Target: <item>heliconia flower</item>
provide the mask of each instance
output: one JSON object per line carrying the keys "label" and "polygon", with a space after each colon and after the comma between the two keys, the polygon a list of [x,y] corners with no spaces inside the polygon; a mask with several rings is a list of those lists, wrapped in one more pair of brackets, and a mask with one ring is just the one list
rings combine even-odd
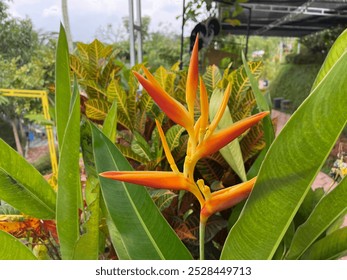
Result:
{"label": "heliconia flower", "polygon": [[167,142],[165,136],[160,123],[156,120],[155,119],[159,134],[162,144],[166,157],[169,163],[171,168],[175,173],[179,173],[179,171],[173,157]]}
{"label": "heliconia flower", "polygon": [[209,128],[208,136],[212,134],[216,128],[222,117],[227,106],[228,102],[231,92],[231,84],[229,83],[226,88],[224,94],[220,107],[210,125]]}
{"label": "heliconia flower", "polygon": [[162,171],[108,171],[98,174],[102,177],[114,180],[119,181],[141,185],[154,188],[166,189],[175,190],[184,190],[193,193],[202,206],[204,202],[204,199],[201,193],[193,181],[184,176],[182,173],[178,173]]}
{"label": "heliconia flower", "polygon": [[190,116],[186,108],[180,103],[169,95],[160,85],[155,79],[151,73],[143,66],[143,71],[145,72],[147,79],[140,74],[134,71],[134,74],[142,85],[157,104],[166,114],[170,119],[184,127],[188,130],[191,130],[193,126],[193,120]]}
{"label": "heliconia flower", "polygon": [[204,83],[202,78],[200,78],[200,99],[201,117],[201,121],[199,129],[199,141],[201,142],[204,135],[208,126],[209,112],[209,107],[207,91]]}
{"label": "heliconia flower", "polygon": [[202,208],[200,213],[200,217],[202,222],[206,222],[209,217],[213,214],[227,209],[233,206],[246,199],[249,195],[252,190],[254,185],[256,181],[256,178],[253,179],[231,187],[218,191],[212,193],[210,197],[205,203]]}
{"label": "heliconia flower", "polygon": [[251,116],[247,118],[241,120],[235,123],[229,127],[216,132],[202,142],[197,148],[194,157],[195,160],[199,160],[201,158],[214,153],[218,151],[229,143],[235,139],[252,126],[259,122],[263,118],[269,114],[269,112],[261,112]]}
{"label": "heliconia flower", "polygon": [[103,177],[119,181],[130,183],[143,185],[148,187],[157,188],[169,189],[176,190],[185,190],[189,191],[193,188],[196,188],[195,184],[191,181],[184,177],[182,173],[178,173],[162,171],[109,171],[98,174]]}
{"label": "heliconia flower", "polygon": [[192,52],[188,71],[186,87],[186,101],[188,106],[188,110],[190,114],[191,117],[194,118],[194,105],[196,97],[196,92],[197,92],[199,76],[198,75],[198,36],[196,36],[196,38],[194,46]]}

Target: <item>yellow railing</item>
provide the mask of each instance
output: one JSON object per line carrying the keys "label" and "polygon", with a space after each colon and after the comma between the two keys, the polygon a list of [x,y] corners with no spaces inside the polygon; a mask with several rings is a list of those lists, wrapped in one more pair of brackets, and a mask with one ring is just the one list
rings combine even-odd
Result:
{"label": "yellow railing", "polygon": [[[46,91],[38,90],[30,90],[8,89],[0,89],[0,95],[10,97],[34,98],[40,98],[42,103],[44,116],[47,121],[51,120],[49,113],[49,106],[48,99]],[[46,131],[47,137],[50,156],[53,175],[56,178],[58,171],[57,157],[55,148],[55,144],[53,131],[52,126],[46,125]]]}

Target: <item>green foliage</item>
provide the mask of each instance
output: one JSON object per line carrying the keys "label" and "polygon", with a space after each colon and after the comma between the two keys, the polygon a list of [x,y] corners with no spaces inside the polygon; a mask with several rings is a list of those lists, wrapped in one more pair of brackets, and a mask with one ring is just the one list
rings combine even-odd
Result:
{"label": "green foliage", "polygon": [[[66,39],[62,28],[57,51],[57,68],[61,72],[57,75],[56,124],[58,128],[59,152],[58,195],[38,171],[0,139],[0,197],[24,214],[43,219],[51,219],[57,222],[59,245],[50,239],[63,259],[192,259],[197,241],[199,225],[196,203],[189,195],[163,191],[154,191],[135,185],[108,180],[98,176],[102,172],[112,170],[124,171],[136,169],[168,170],[169,166],[163,154],[154,120],[161,122],[170,149],[180,169],[187,145],[187,135],[184,129],[166,119],[145,91],[141,94],[137,93],[138,84],[129,69],[121,69],[114,61],[113,50],[96,41],[89,45],[80,44],[78,56],[68,57]],[[311,94],[292,117],[264,157],[258,156],[259,162],[263,160],[256,184],[247,202],[233,209],[229,222],[230,232],[225,242],[220,237],[227,226],[228,212],[223,212],[210,218],[207,223],[205,239],[208,257],[215,258],[220,254],[216,248],[223,247],[221,259],[335,259],[347,254],[346,229],[338,229],[341,217],[346,211],[346,179],[342,180],[334,190],[324,195],[322,189],[314,192],[309,187],[347,121],[346,106],[347,60],[346,33],[343,33],[334,46],[317,77]],[[245,62],[244,66],[232,71],[228,67],[222,74],[216,66],[208,68],[204,77],[211,101],[210,114],[214,115],[228,83],[232,85],[231,97],[223,118],[221,125],[226,126],[249,115],[254,111],[268,109],[264,96],[256,89],[256,80],[261,74],[261,62]],[[245,172],[265,145],[267,123],[264,123],[246,132],[224,151],[216,153],[199,161],[195,175],[215,183],[212,187],[212,192],[226,184],[245,180]],[[155,76],[168,93],[185,104],[183,96],[187,75],[183,72],[179,72],[176,65],[171,69],[159,68],[154,72]],[[36,259],[29,249],[18,240],[6,233],[0,231],[0,259]],[[70,66],[87,96],[81,98],[76,80],[71,94]],[[82,193],[80,166],[80,147],[82,152],[87,179]],[[93,112],[80,117],[80,99],[84,113],[89,105]],[[102,111],[102,117],[96,118],[96,110]],[[103,123],[102,132],[97,126]]]}
{"label": "green foliage", "polygon": [[[239,219],[229,233],[222,255],[222,259],[271,259],[288,231],[295,215],[308,193],[312,183],[346,123],[347,117],[345,109],[346,105],[346,76],[341,74],[347,71],[346,32],[337,40],[326,60],[333,62],[328,73],[324,67],[318,75],[319,83],[313,89],[310,95],[291,118],[278,137],[274,141],[267,154],[260,170],[256,184],[245,206]],[[307,241],[311,244],[317,240],[319,234],[341,214],[327,215],[321,227],[315,228],[317,225],[316,220],[322,208],[331,207],[331,202],[328,207],[326,202],[335,195],[331,193],[324,198],[320,200],[302,228],[296,232],[296,238],[304,237],[306,230],[310,231]],[[327,236],[329,241],[311,246],[331,246],[330,240]],[[344,187],[339,183],[337,192],[344,192]],[[298,242],[293,240],[292,246],[298,247]],[[343,207],[336,209],[343,211]],[[305,251],[302,246],[300,252]],[[345,199],[338,195],[341,200]],[[342,200],[341,204],[346,205]]]}
{"label": "green foliage", "polygon": [[[154,203],[145,189],[140,187],[120,182],[111,181],[100,177],[101,188],[107,211],[110,218],[114,224],[114,233],[111,235],[117,237],[112,239],[113,244],[117,252],[120,259],[191,259],[190,254],[161,215]],[[114,145],[94,126],[92,126],[93,146],[97,173],[112,170],[129,170],[131,167]],[[131,239],[131,242],[126,241]]]}
{"label": "green foliage", "polygon": [[0,259],[3,260],[35,260],[37,259],[34,255],[30,250],[29,248],[28,248],[17,239],[12,236],[6,232],[0,231],[0,240],[2,249],[0,251]]}
{"label": "green foliage", "polygon": [[291,100],[292,104],[292,109],[293,111],[298,108],[308,95],[309,95],[312,85],[319,70],[320,66],[319,64],[296,65],[294,64],[285,64],[280,66],[279,73],[275,80],[271,82],[269,90],[270,92],[271,98],[282,97],[286,99]]}
{"label": "green foliage", "polygon": [[26,214],[41,219],[51,219],[55,217],[56,195],[52,188],[36,169],[27,162],[1,139],[0,140],[0,182],[0,198]]}

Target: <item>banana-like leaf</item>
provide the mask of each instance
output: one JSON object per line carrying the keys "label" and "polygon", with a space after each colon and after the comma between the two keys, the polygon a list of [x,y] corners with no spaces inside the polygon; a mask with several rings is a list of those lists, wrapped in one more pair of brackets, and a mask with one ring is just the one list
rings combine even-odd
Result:
{"label": "banana-like leaf", "polygon": [[287,255],[287,259],[296,259],[300,257],[309,246],[315,242],[334,222],[336,220],[347,210],[347,177],[345,177],[336,188],[335,188],[329,193],[321,199],[321,200],[316,206],[309,217],[305,223],[298,228],[294,237],[293,242]]}
{"label": "banana-like leaf", "polygon": [[[102,178],[100,178],[101,189],[103,197],[108,214],[114,225],[109,230],[116,229],[118,237],[112,241],[115,248],[120,259],[191,259],[191,255],[158,210],[145,188],[134,185]],[[97,172],[101,172],[113,170],[131,170],[131,166],[113,144],[92,124],[93,146]]]}
{"label": "banana-like leaf", "polygon": [[73,259],[78,260],[98,260],[99,250],[99,233],[100,207],[99,203],[100,199],[100,187],[97,178],[90,176],[87,181],[86,187],[87,207],[85,213],[87,217],[87,220],[84,226],[85,231],[80,237],[76,243],[74,251]]}
{"label": "banana-like leaf", "polygon": [[70,81],[69,55],[66,34],[63,26],[61,24],[56,53],[56,63],[55,76],[56,83],[55,106],[55,110],[56,118],[55,116],[57,131],[57,136],[60,149],[61,148],[63,140],[66,127],[68,121],[71,95],[70,86],[71,86]]}
{"label": "banana-like leaf", "polygon": [[347,255],[347,227],[340,229],[335,231],[331,234],[321,239],[312,245],[305,253],[301,258],[305,260],[326,260],[337,259]]}
{"label": "banana-like leaf", "polygon": [[179,141],[182,134],[185,130],[186,129],[178,125],[174,125],[167,130],[166,134],[165,134],[168,145],[171,151],[177,147],[179,146],[180,141]]}
{"label": "banana-like leaf", "polygon": [[37,260],[37,259],[31,251],[23,244],[17,239],[11,235],[5,232],[0,230],[0,260]]}
{"label": "banana-like leaf", "polygon": [[329,52],[329,55],[325,60],[318,74],[312,87],[312,91],[328,73],[334,65],[336,62],[342,55],[346,50],[347,47],[345,41],[346,43],[347,37],[347,29],[342,33],[341,33],[338,40],[334,43],[333,49],[334,50]]}
{"label": "banana-like leaf", "polygon": [[[226,241],[221,257],[223,259],[271,259],[305,197],[312,183],[345,125],[347,118],[347,75],[347,52],[346,50],[330,69],[326,75],[314,89],[310,95],[293,115],[271,146],[261,167],[256,184],[243,210],[241,217],[231,230]],[[334,46],[330,52],[334,53]]]}
{"label": "banana-like leaf", "polygon": [[313,210],[324,195],[325,193],[323,188],[318,188],[314,190],[310,189],[309,190],[304,200],[294,218],[295,227],[297,228],[305,222],[311,214]]}
{"label": "banana-like leaf", "polygon": [[74,255],[75,245],[80,236],[79,229],[79,211],[82,205],[82,199],[80,179],[79,160],[80,138],[80,101],[76,83],[75,83],[75,92],[73,96],[72,109],[66,128],[65,135],[60,152],[60,158],[58,172],[57,214],[56,218],[57,224],[57,229],[60,242],[60,248],[63,259],[72,259]]}
{"label": "banana-like leaf", "polygon": [[25,214],[41,219],[52,219],[55,217],[56,199],[56,194],[52,188],[39,172],[6,143],[0,138],[0,198],[19,210]]}
{"label": "banana-like leaf", "polygon": [[103,121],[106,117],[108,113],[110,106],[110,104],[106,101],[99,99],[89,99],[89,100],[85,102],[86,110],[86,116],[90,119],[95,120],[99,120]]}
{"label": "banana-like leaf", "polygon": [[[240,147],[239,140],[235,139],[226,146],[219,151],[230,166],[240,178],[243,182],[247,180],[246,175],[242,153]],[[215,89],[211,97],[209,108],[210,120],[213,120],[221,105],[224,93],[219,89]],[[233,120],[228,108],[226,108],[222,117],[218,125],[218,130],[223,129],[229,127],[233,124]]]}

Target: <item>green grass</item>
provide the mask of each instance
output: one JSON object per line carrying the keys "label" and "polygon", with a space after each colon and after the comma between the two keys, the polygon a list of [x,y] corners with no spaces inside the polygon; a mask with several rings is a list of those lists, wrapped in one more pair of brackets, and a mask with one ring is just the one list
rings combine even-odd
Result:
{"label": "green grass", "polygon": [[277,77],[270,83],[269,91],[272,99],[278,97],[282,97],[292,101],[292,112],[296,110],[297,108],[304,100],[309,94],[313,83],[318,72],[321,66],[320,64],[281,64]]}

